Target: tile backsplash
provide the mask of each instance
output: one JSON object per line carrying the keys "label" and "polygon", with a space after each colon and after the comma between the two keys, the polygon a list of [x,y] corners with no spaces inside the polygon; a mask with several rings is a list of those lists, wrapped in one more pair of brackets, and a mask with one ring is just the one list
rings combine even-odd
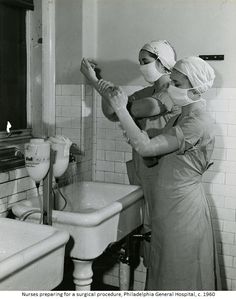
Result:
{"label": "tile backsplash", "polygon": [[[88,85],[56,85],[56,133],[66,135],[84,151],[78,162],[72,163],[62,179],[67,180],[73,179],[102,181],[129,184],[128,180],[125,163],[132,158],[131,147],[126,142],[118,123],[114,123],[106,119],[103,115],[101,107],[101,97]],[[207,111],[214,120],[213,130],[216,134],[216,141],[213,156],[213,165],[203,176],[204,187],[211,206],[212,220],[215,232],[224,290],[236,290],[236,89],[230,88],[212,88],[205,96],[207,103]],[[25,167],[8,172],[0,173],[0,216],[5,217],[11,206],[36,194],[34,183],[28,176]],[[135,271],[134,276],[134,290],[140,290],[144,289],[146,270],[141,262]],[[118,272],[119,265],[117,264],[108,271],[103,278],[104,282],[115,286],[119,285]],[[125,86],[124,88],[128,94],[143,87],[141,86]]]}

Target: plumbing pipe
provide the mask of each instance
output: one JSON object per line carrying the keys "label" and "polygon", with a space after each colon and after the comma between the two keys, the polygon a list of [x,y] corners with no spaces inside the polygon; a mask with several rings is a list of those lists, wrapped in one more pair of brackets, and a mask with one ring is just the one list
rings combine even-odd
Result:
{"label": "plumbing pipe", "polygon": [[51,136],[55,135],[55,72],[55,0],[42,0],[42,36],[43,40],[42,49],[42,119],[44,128],[44,132],[45,136]]}

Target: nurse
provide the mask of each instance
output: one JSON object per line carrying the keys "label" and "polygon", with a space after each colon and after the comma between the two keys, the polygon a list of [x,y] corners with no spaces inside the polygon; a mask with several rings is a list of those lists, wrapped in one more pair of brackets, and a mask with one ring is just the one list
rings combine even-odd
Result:
{"label": "nurse", "polygon": [[[151,138],[157,135],[160,129],[162,129],[170,118],[180,112],[177,105],[176,107],[169,97],[160,97],[160,94],[167,89],[170,81],[170,73],[176,61],[176,55],[172,46],[165,40],[153,41],[144,45],[139,52],[140,70],[145,80],[152,85],[136,92],[128,97],[127,109],[140,129],[145,130]],[[133,159],[127,162],[127,170],[130,183],[142,186],[146,203],[144,218],[144,227],[143,234],[151,231],[150,211],[152,208],[153,195],[150,191],[156,182],[158,157],[141,157],[134,148],[133,150]],[[89,80],[99,92],[103,96],[102,101],[102,109],[105,116],[112,121],[117,121],[119,120],[114,110],[110,104],[106,99],[106,95],[105,90],[115,87],[112,83],[102,80],[98,80],[95,73],[85,58],[81,64],[81,71]],[[143,251],[144,259],[144,265],[148,267],[149,253],[149,243],[144,241]]]}
{"label": "nurse", "polygon": [[170,97],[175,104],[181,107],[181,114],[171,118],[160,134],[152,139],[135,124],[126,107],[128,98],[119,87],[112,91],[108,89],[106,98],[114,110],[129,138],[132,146],[142,157],[159,156],[156,179],[150,190],[154,199],[152,207],[151,221],[152,229],[150,257],[151,262],[148,267],[147,290],[213,290],[222,288],[219,277],[219,270],[209,207],[202,184],[202,175],[208,169],[214,145],[214,138],[209,117],[205,111],[205,102],[201,95],[212,86],[215,77],[214,72],[210,65],[198,57],[189,57],[180,60],[176,63],[171,74],[171,83],[167,91],[162,92],[161,98]]}

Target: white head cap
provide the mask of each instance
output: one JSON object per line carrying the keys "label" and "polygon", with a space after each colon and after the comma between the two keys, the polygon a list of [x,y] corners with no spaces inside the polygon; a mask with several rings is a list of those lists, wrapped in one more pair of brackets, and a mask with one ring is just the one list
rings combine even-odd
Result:
{"label": "white head cap", "polygon": [[165,40],[160,40],[156,41],[153,41],[144,45],[141,50],[145,50],[156,55],[162,64],[169,70],[171,70],[174,66],[176,62],[176,54],[172,46]]}
{"label": "white head cap", "polygon": [[175,69],[188,77],[189,80],[192,85],[192,87],[196,89],[199,93],[203,93],[207,91],[208,89],[212,87],[214,81],[215,75],[213,68],[205,61],[202,59],[198,57],[193,56],[191,57],[185,58],[180,60],[175,64],[174,69]]}

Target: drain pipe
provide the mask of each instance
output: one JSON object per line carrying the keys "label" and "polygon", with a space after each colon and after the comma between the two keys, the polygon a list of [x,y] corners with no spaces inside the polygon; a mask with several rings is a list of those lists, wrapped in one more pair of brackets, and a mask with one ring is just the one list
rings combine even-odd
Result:
{"label": "drain pipe", "polygon": [[131,273],[130,266],[130,236],[127,236],[125,240],[125,247],[121,247],[120,251],[119,252],[119,286],[121,291],[128,290],[130,289],[130,276],[131,278],[130,271]]}

